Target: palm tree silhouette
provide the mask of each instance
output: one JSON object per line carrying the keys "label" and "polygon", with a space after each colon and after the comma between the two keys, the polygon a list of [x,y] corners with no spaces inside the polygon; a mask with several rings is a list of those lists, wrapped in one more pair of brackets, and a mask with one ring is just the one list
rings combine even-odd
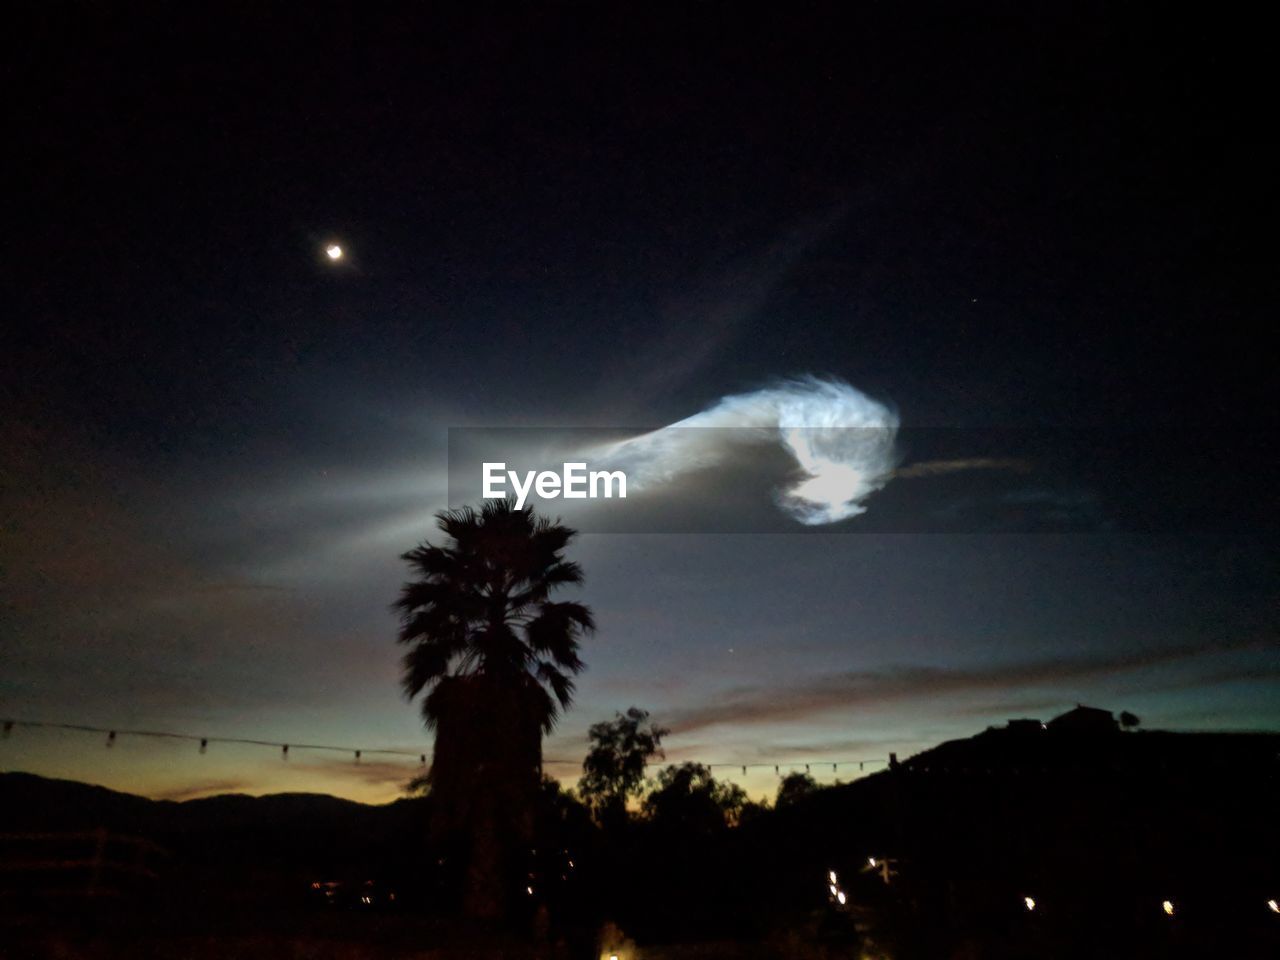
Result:
{"label": "palm tree silhouette", "polygon": [[411,700],[422,695],[422,715],[436,735],[428,783],[433,801],[432,834],[439,840],[466,836],[464,910],[473,917],[494,917],[504,912],[504,895],[520,866],[516,852],[529,845],[541,774],[541,740],[572,701],[574,675],[583,669],[578,640],[595,627],[590,609],[581,603],[549,599],[555,590],[583,582],[580,565],[563,558],[574,530],[504,500],[437,513],[436,524],[447,540],[441,547],[426,542],[403,555],[415,578],[404,584],[395,607],[401,617],[399,642],[410,647],[403,659],[402,689]]}

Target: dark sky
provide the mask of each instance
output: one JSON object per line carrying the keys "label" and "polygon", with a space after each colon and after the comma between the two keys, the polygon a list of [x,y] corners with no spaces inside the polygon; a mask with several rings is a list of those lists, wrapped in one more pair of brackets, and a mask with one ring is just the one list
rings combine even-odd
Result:
{"label": "dark sky", "polygon": [[[1070,482],[1121,488],[1145,521],[1064,532],[873,529],[878,493],[864,516],[815,534],[587,534],[577,547],[601,629],[587,647],[578,703],[546,751],[577,758],[586,726],[636,702],[672,726],[671,756],[740,762],[881,757],[1086,700],[1170,727],[1277,727],[1274,353],[1263,346],[1272,320],[1275,174],[1265,53],[1256,23],[1084,6],[1060,13],[1009,5],[873,4],[768,17],[701,2],[646,11],[542,5],[496,17],[278,4],[240,11],[68,5],[12,20],[5,43],[8,163],[4,285],[0,713],[36,719],[413,749],[425,742],[413,709],[397,699],[393,600],[402,575],[397,555],[427,535],[444,498],[446,429],[461,426],[659,426],[788,376],[838,377],[897,411],[904,429],[1009,430],[1048,449],[1069,435],[1058,465],[1095,451]],[[22,733],[5,742],[0,764],[165,795],[290,787],[389,798],[405,771],[142,744],[107,753],[85,737]],[[944,485],[930,494],[954,507],[962,494]],[[348,251],[336,266],[322,256],[329,241]]]}

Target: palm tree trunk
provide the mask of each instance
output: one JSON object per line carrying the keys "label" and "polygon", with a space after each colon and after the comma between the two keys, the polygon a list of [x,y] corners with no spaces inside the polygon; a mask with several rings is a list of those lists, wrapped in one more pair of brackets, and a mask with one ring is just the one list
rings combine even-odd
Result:
{"label": "palm tree trunk", "polygon": [[506,867],[499,825],[491,802],[484,802],[480,806],[471,825],[471,846],[466,878],[463,907],[464,914],[469,918],[480,920],[496,920],[504,917],[505,909]]}

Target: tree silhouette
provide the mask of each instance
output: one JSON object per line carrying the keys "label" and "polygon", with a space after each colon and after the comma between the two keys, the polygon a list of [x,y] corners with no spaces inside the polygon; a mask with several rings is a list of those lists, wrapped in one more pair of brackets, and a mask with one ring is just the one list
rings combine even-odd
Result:
{"label": "tree silhouette", "polygon": [[648,712],[633,706],[624,714],[618,713],[613,721],[599,722],[590,727],[588,737],[591,745],[583,764],[584,774],[579,782],[579,792],[600,822],[614,822],[624,817],[627,797],[638,794],[643,784],[646,765],[653,756],[662,757],[661,740],[668,731],[650,722]]}
{"label": "tree silhouette", "polygon": [[781,808],[792,805],[817,790],[817,784],[813,777],[808,773],[798,771],[789,773],[783,778],[779,786],[776,799],[776,807]]}
{"label": "tree silhouette", "polygon": [[595,627],[590,609],[579,603],[550,600],[553,590],[582,583],[582,570],[563,554],[575,531],[505,501],[487,501],[479,511],[469,507],[437,513],[436,524],[446,539],[441,547],[425,542],[402,556],[415,578],[404,584],[395,607],[401,618],[399,642],[410,647],[403,659],[402,689],[411,700],[422,694],[422,713],[428,727],[435,731],[432,766],[427,779],[433,801],[432,832],[438,838],[465,836],[466,881],[463,907],[471,917],[500,916],[509,879],[519,868],[514,851],[530,842],[541,774],[541,739],[572,700],[574,676],[585,666],[578,655],[580,638]]}
{"label": "tree silhouette", "polygon": [[1141,722],[1140,718],[1131,712],[1127,711],[1122,711],[1119,716],[1119,721],[1122,728],[1128,730],[1137,728]]}
{"label": "tree silhouette", "polygon": [[745,792],[737,783],[716,781],[709,767],[698,763],[687,763],[665,767],[658,775],[656,788],[644,799],[644,810],[654,824],[677,833],[705,834],[735,823],[748,798]]}

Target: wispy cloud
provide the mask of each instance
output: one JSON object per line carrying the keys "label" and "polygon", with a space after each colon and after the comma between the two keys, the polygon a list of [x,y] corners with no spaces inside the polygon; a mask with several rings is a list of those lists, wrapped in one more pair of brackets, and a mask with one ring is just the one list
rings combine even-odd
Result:
{"label": "wispy cloud", "polygon": [[198,781],[151,794],[151,798],[157,800],[182,801],[226,794],[250,792],[254,785],[249,781],[238,779],[216,779]]}
{"label": "wispy cloud", "polygon": [[974,716],[980,717],[993,715],[1011,718],[1026,716],[1050,715],[1059,710],[1070,707],[1070,701],[1061,697],[1046,696],[1004,700],[984,700],[977,703],[958,705],[951,711],[956,715],[969,717]]}
{"label": "wispy cloud", "polygon": [[412,779],[423,772],[423,767],[408,762],[364,760],[357,763],[349,759],[338,759],[334,758],[298,763],[298,767],[317,775],[318,780],[357,782],[372,787],[393,787],[403,790]]}
{"label": "wispy cloud", "polygon": [[998,458],[980,457],[976,458],[924,461],[910,464],[894,471],[894,477],[901,479],[907,479],[944,476],[968,471],[985,470],[1013,471],[1023,473],[1033,470],[1031,462],[1014,458]]}
{"label": "wispy cloud", "polygon": [[672,392],[699,371],[737,335],[745,322],[762,310],[771,294],[807,253],[833,233],[848,217],[851,207],[847,200],[796,223],[766,248],[739,257],[704,276],[690,288],[661,306],[658,333],[648,348],[627,359],[636,399],[642,404],[651,398]]}
{"label": "wispy cloud", "polygon": [[875,671],[851,671],[815,678],[803,684],[741,687],[714,698],[706,704],[667,713],[662,720],[680,735],[717,724],[748,725],[802,720],[841,709],[865,709],[889,704],[983,691],[1012,691],[1040,687],[1059,687],[1068,683],[1098,679],[1186,661],[1213,652],[1247,649],[1260,644],[1253,640],[1231,644],[1191,645],[1108,654],[1046,658],[981,668],[956,668],[910,665]]}

